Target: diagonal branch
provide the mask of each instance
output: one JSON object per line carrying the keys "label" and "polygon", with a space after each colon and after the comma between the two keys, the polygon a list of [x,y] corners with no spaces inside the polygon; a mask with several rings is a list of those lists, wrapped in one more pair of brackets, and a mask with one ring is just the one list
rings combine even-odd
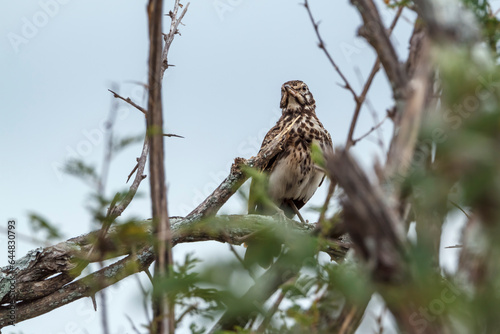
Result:
{"label": "diagonal branch", "polygon": [[348,232],[360,254],[370,265],[374,276],[377,280],[385,282],[392,281],[397,281],[402,278],[403,248],[404,233],[392,208],[387,205],[385,195],[381,188],[376,185],[372,185],[365,173],[346,150],[342,150],[333,155],[327,156],[327,171],[329,175],[335,175],[341,188],[345,191],[348,199],[342,203],[345,220],[350,223],[345,225]]}
{"label": "diagonal branch", "polygon": [[290,130],[298,118],[296,118],[289,126],[281,131],[275,138],[259,151],[256,157],[251,157],[250,159],[236,158],[231,167],[230,175],[215,189],[213,193],[209,196],[185,218],[189,220],[198,220],[210,216],[215,215],[222,206],[239,188],[248,178],[248,175],[242,171],[242,166],[246,166],[260,170],[267,165],[270,160],[283,149],[282,147],[289,135]]}

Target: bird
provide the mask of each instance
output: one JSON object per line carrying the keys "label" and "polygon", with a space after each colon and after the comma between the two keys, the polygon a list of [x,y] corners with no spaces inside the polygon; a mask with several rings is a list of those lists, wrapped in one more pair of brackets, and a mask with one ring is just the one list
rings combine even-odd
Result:
{"label": "bird", "polygon": [[[297,214],[302,221],[299,211],[311,198],[323,181],[325,176],[324,172],[315,165],[311,156],[311,147],[313,143],[317,144],[323,152],[333,151],[333,143],[330,135],[316,115],[316,103],[308,87],[303,81],[293,80],[284,83],[281,88],[281,94],[280,107],[283,113],[275,126],[270,129],[264,138],[259,152],[266,148],[284,129],[289,129],[288,136],[279,153],[272,157],[262,170],[266,178],[265,192],[269,200],[265,201],[259,195],[260,188],[257,179],[253,176],[250,190],[248,204],[248,214],[275,214],[279,209],[289,218],[293,218]],[[246,241],[247,247],[244,260],[248,263],[256,262],[264,268],[269,267],[274,257],[278,256],[281,251],[281,243],[267,238]]]}

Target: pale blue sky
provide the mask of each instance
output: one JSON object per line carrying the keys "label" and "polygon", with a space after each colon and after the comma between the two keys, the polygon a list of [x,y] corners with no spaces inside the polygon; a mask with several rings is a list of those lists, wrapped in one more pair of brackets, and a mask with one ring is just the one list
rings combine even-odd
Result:
{"label": "pale blue sky", "polygon": [[[132,82],[146,82],[148,48],[145,1],[126,1],[26,0],[0,3],[0,51],[1,151],[3,159],[0,169],[2,181],[0,221],[6,224],[8,218],[16,218],[20,232],[31,234],[26,217],[28,211],[38,212],[56,224],[67,238],[88,232],[92,225],[86,206],[89,189],[79,181],[59,172],[57,168],[73,154],[98,167],[103,153],[101,122],[106,119],[112,96],[107,90],[114,82],[120,86],[120,93],[145,106],[142,89]],[[166,157],[169,210],[171,215],[184,216],[205,198],[228,173],[230,164],[235,157],[249,157],[256,154],[264,135],[279,117],[280,87],[284,81],[299,79],[307,83],[317,102],[317,115],[331,134],[336,145],[343,145],[355,105],[350,93],[337,85],[341,81],[317,46],[317,41],[305,9],[295,1],[280,0],[274,1],[217,0],[192,2],[170,52],[169,63],[176,65],[166,71],[163,91],[166,131],[182,135],[184,139],[166,138]],[[358,92],[361,86],[355,68],[366,78],[375,59],[371,48],[355,34],[361,19],[348,1],[311,1],[311,6],[330,52]],[[77,302],[35,319],[18,324],[14,329],[26,333],[67,333],[95,333],[100,327],[98,315],[91,310],[90,300]],[[130,279],[109,290],[115,301],[111,325],[112,333],[131,332],[123,313],[134,314],[137,326],[144,320],[134,279]],[[140,152],[140,146],[136,145],[121,153],[113,162],[107,188],[109,195],[128,186],[124,183]],[[121,103],[115,130],[117,135],[125,136],[144,133],[143,114]],[[370,102],[381,119],[391,104],[391,94],[382,71],[377,77],[369,94]],[[226,245],[210,243],[206,245],[187,245],[173,249],[175,258],[181,260],[187,251],[197,250],[196,255],[202,258],[229,253]],[[401,59],[405,58],[413,15],[406,13],[396,29],[394,38]],[[366,167],[382,152],[371,140],[365,140],[352,149]],[[123,216],[145,218],[151,217],[149,201],[137,198]],[[355,136],[359,137],[371,128],[375,121],[364,107]],[[225,213],[245,213],[244,202],[233,198],[221,211]],[[18,240],[18,256],[38,246]],[[327,187],[323,186],[311,200],[311,205],[321,204]],[[384,20],[390,22],[394,14],[392,10],[382,9]],[[392,130],[388,122],[382,129],[387,140]],[[147,179],[139,189],[145,194],[149,192]],[[306,218],[315,221],[316,214],[304,210]],[[0,265],[5,265],[7,260],[0,251]],[[167,13],[173,2],[167,1],[165,7]],[[165,31],[170,23],[165,16]],[[0,248],[6,240],[0,236]]]}

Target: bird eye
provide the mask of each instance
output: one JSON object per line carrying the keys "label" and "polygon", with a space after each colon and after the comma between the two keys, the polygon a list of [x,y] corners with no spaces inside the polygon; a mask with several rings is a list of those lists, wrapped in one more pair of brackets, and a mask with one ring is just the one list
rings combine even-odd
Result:
{"label": "bird eye", "polygon": [[302,88],[303,91],[306,91],[307,89],[306,85],[305,87],[304,85]]}

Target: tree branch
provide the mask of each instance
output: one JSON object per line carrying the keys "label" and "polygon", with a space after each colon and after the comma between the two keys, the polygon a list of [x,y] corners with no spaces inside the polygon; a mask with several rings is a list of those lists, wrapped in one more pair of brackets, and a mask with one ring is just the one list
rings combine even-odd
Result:
{"label": "tree branch", "polygon": [[148,6],[149,30],[149,40],[148,99],[147,134],[151,143],[151,150],[149,155],[150,163],[150,186],[153,222],[154,248],[156,261],[155,265],[152,300],[153,318],[151,326],[153,334],[174,333],[176,324],[175,319],[175,306],[174,301],[169,299],[165,291],[162,287],[162,281],[168,278],[173,264],[170,225],[168,214],[166,191],[164,156],[163,123],[163,114],[161,93],[162,83],[162,32],[163,0],[150,0]]}
{"label": "tree branch", "polygon": [[372,185],[368,178],[356,162],[346,150],[342,150],[332,155],[327,155],[327,172],[331,175],[335,175],[339,183],[349,199],[343,201],[343,214],[349,223],[345,226],[357,249],[360,256],[368,262],[375,278],[380,281],[399,281],[403,276],[402,269],[403,257],[402,257],[404,234],[393,209],[387,206],[384,193],[378,186]]}
{"label": "tree branch", "polygon": [[[18,259],[13,269],[8,266],[0,269],[0,304],[5,305],[13,298],[10,293],[12,278],[16,279],[15,301],[17,301],[17,322],[33,318],[81,298],[91,296],[100,290],[130,275],[147,269],[154,259],[154,253],[146,238],[135,244],[123,242],[122,238],[124,226],[118,225],[111,228],[103,241],[107,251],[105,259],[128,255],[130,256],[74,282],[74,277],[71,273],[82,261],[89,263],[101,260],[98,255],[92,254],[90,258],[86,258],[98,234],[99,230],[74,238],[49,247],[32,250],[25,257]],[[215,216],[203,222],[171,217],[172,227],[172,245],[191,242],[210,241],[226,242],[240,246],[245,237],[262,229],[282,225],[282,222],[277,221],[270,216],[248,215],[240,216]],[[339,247],[323,249],[325,252],[339,256],[346,253],[351,245],[340,239],[333,242]],[[298,225],[290,220],[288,225],[294,230],[305,233],[314,233],[314,225]],[[7,326],[9,307],[0,306],[0,328]],[[151,221],[143,221],[139,225],[151,233]],[[134,249],[143,249],[135,256]],[[101,279],[100,284],[96,284],[97,279]]]}
{"label": "tree branch", "polygon": [[[355,127],[357,123],[362,106],[366,99],[367,94],[376,75],[380,68],[381,61],[379,56],[378,56],[372,68],[367,80],[364,85],[363,89],[359,98],[356,102],[356,106],[350,126],[346,143],[346,150],[350,149],[350,147],[355,145],[360,139],[356,140],[353,139]],[[389,28],[388,33],[390,35],[394,29],[400,17],[403,10],[403,6],[399,7],[395,16]]]}

